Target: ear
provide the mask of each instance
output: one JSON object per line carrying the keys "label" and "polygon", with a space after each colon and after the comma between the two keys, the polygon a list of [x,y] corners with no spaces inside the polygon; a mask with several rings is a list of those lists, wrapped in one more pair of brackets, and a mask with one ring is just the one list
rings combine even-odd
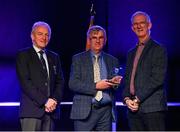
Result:
{"label": "ear", "polygon": [[105,38],[105,45],[107,41],[107,38]]}
{"label": "ear", "polygon": [[34,36],[31,32],[31,36],[32,42],[34,40]]}
{"label": "ear", "polygon": [[150,30],[152,27],[152,23],[150,23],[152,22],[148,23],[148,29]]}
{"label": "ear", "polygon": [[103,46],[105,46],[107,41],[107,37],[106,39],[105,37]]}
{"label": "ear", "polygon": [[90,49],[91,45],[90,39],[91,38],[87,37],[86,42],[86,49]]}

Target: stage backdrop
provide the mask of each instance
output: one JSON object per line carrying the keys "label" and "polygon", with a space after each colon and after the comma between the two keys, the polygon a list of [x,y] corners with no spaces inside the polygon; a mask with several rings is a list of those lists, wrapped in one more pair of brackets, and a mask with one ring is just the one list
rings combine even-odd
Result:
{"label": "stage backdrop", "polygon": [[[107,30],[108,38],[108,42],[104,50],[119,58],[122,69],[122,76],[125,69],[126,57],[128,50],[135,46],[137,41],[135,36],[131,29],[131,25],[130,20],[131,16],[134,12],[139,10],[147,12],[151,17],[153,25],[151,34],[153,38],[167,47],[168,55],[168,70],[166,82],[167,93],[169,102],[180,102],[179,92],[180,92],[179,86],[180,78],[179,79],[180,71],[180,44],[179,46],[180,38],[179,36],[180,32],[180,0],[0,0],[0,90],[1,88],[0,97],[0,103],[5,102],[18,102],[20,99],[20,86],[16,76],[15,65],[15,57],[18,50],[25,47],[32,45],[30,37],[31,28],[34,22],[39,21],[44,21],[50,24],[52,28],[52,37],[48,46],[48,48],[60,54],[61,58],[64,75],[66,81],[63,101],[72,101],[73,93],[69,90],[68,85],[69,75],[72,55],[85,50],[86,40],[86,33],[89,25],[91,1],[95,2],[94,3],[96,13],[95,18],[95,24],[101,25],[103,27]],[[18,115],[18,107],[0,107],[0,130],[20,130]],[[71,105],[63,105],[62,110],[61,120],[57,122],[58,126],[57,130],[67,130],[72,131],[73,127],[72,120],[69,119],[69,116]],[[179,130],[179,124],[174,122],[179,119],[179,108],[170,106],[168,116],[168,130]],[[118,119],[117,130],[127,130],[127,124],[125,107],[118,107]],[[123,86],[122,84],[117,94],[117,101],[122,101],[121,96]]]}
{"label": "stage backdrop", "polygon": [[[34,22],[39,21],[46,21],[52,28],[52,37],[48,48],[51,49],[60,54],[62,60],[62,64],[66,81],[66,85],[64,97],[64,101],[72,101],[72,93],[69,91],[67,83],[68,83],[72,55],[85,50],[86,36],[86,32],[89,26],[90,14],[91,0],[84,1],[84,0],[75,1],[65,0],[58,1],[58,0],[50,1],[52,0],[26,0],[28,1],[20,0],[13,1],[11,0],[1,0],[0,9],[0,61],[0,85],[1,89],[0,98],[0,102],[13,101],[19,101],[19,86],[16,75],[15,68],[15,57],[18,50],[25,47],[32,45],[30,37],[31,27]],[[95,19],[95,23],[104,27],[108,33],[108,42],[105,48],[106,51],[119,58],[123,70],[125,69],[126,57],[128,50],[135,46],[137,41],[135,36],[131,29],[131,25],[130,20],[132,13],[139,10],[147,12],[150,16],[153,24],[151,34],[153,38],[167,47],[168,55],[168,70],[166,82],[166,87],[168,91],[168,101],[180,101],[179,94],[179,86],[180,78],[178,77],[180,73],[179,53],[180,49],[179,41],[180,27],[179,25],[180,21],[180,7],[179,9],[180,2],[176,0],[171,1],[167,0],[160,1],[154,0],[112,0],[114,1],[106,0],[99,0],[94,2],[96,12]],[[121,100],[121,90],[119,93],[118,100]]]}
{"label": "stage backdrop", "polygon": [[152,25],[151,35],[153,39],[154,39],[166,47],[168,52],[168,69],[166,83],[167,92],[168,96],[168,101],[176,101],[176,102],[180,101],[179,93],[180,93],[179,85],[180,79],[179,74],[180,76],[180,43],[179,45],[180,39],[179,35],[180,33],[180,1],[176,0],[147,0],[113,0],[109,2],[108,11],[108,52],[118,57],[123,67],[126,61],[126,57],[128,50],[134,47],[137,41],[135,34],[131,31],[131,23],[130,19],[132,14],[137,11],[144,11],[148,13],[151,17]]}

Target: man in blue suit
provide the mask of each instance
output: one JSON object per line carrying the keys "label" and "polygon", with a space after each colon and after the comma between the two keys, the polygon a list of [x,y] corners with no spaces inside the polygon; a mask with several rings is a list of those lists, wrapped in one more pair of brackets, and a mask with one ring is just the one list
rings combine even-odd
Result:
{"label": "man in blue suit", "polygon": [[39,21],[41,22],[35,22],[32,28],[31,35],[32,43],[34,44],[30,47],[20,50],[17,55],[16,65],[17,73],[21,86],[20,112],[21,127],[23,131],[41,131],[41,130],[45,131],[54,130],[54,119],[59,118],[59,104],[62,98],[63,92],[64,80],[61,67],[59,56],[55,53],[46,49],[45,49],[50,40],[51,34],[51,28],[47,23]]}
{"label": "man in blue suit", "polygon": [[71,113],[71,117],[74,121],[74,129],[77,131],[89,131],[96,130],[109,131],[113,128],[111,126],[112,122],[112,118],[114,115],[113,107],[114,109],[114,97],[115,87],[120,84],[122,76],[115,76],[112,71],[114,67],[119,67],[118,59],[102,51],[107,39],[105,30],[99,26],[92,26],[87,33],[87,37],[90,42],[90,50],[74,55],[72,59],[72,64],[70,78],[69,83],[69,87],[74,93],[73,103]]}
{"label": "man in blue suit", "polygon": [[128,116],[130,129],[134,131],[138,131],[139,130],[144,131],[148,130],[153,131],[161,131],[165,130],[165,112],[167,109],[167,104],[165,90],[163,86],[164,84],[164,80],[167,67],[167,55],[166,51],[164,47],[160,45],[150,37],[150,31],[152,24],[150,18],[148,14],[144,12],[138,11],[132,15],[131,21],[132,23],[132,29],[138,38],[138,42],[135,48],[132,49],[128,54],[127,59],[127,63],[125,79],[125,88],[123,94],[124,102],[127,106],[129,110],[128,111]]}

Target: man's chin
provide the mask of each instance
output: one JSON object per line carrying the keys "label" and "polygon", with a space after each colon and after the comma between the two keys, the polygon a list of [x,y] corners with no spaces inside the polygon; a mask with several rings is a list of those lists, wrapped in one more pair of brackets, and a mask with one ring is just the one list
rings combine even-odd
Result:
{"label": "man's chin", "polygon": [[42,49],[46,47],[48,45],[44,44],[40,44],[39,47]]}
{"label": "man's chin", "polygon": [[139,33],[136,35],[140,38],[144,38],[146,35],[143,33]]}

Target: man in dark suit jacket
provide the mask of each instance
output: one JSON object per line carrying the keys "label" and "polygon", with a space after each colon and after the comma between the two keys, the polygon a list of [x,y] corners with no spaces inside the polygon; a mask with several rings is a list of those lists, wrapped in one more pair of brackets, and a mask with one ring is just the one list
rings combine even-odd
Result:
{"label": "man in dark suit jacket", "polygon": [[[85,131],[98,130],[107,130],[105,131],[111,130],[112,118],[112,107],[114,107],[114,91],[113,87],[118,84],[119,84],[121,80],[121,76],[116,76],[112,74],[113,67],[119,67],[118,59],[102,51],[103,47],[106,42],[106,32],[102,27],[98,26],[93,26],[88,30],[87,37],[90,42],[90,50],[78,54],[73,56],[72,61],[72,66],[70,78],[69,83],[69,87],[74,93],[73,104],[71,112],[71,117],[74,121],[74,128],[76,131],[87,130]],[[95,56],[98,56],[99,58],[97,61],[99,69],[95,72]],[[102,97],[98,101],[97,97],[98,93],[102,93]],[[99,73],[99,80],[95,80],[97,73]]]}
{"label": "man in dark suit jacket", "polygon": [[59,110],[58,106],[62,98],[64,82],[60,61],[58,54],[51,51],[45,49],[50,39],[51,34],[51,30],[48,24],[44,22],[35,22],[32,28],[31,37],[33,46],[25,49],[20,50],[17,55],[16,65],[17,73],[21,86],[20,112],[21,127],[23,131],[29,130],[30,131],[37,131],[44,130],[48,131],[54,129],[54,119],[58,118],[59,114]]}
{"label": "man in dark suit jacket", "polygon": [[129,109],[128,114],[129,124],[131,130],[143,130],[141,131],[150,130],[155,130],[159,131],[161,130],[165,130],[165,112],[167,109],[167,102],[166,97],[165,90],[163,86],[164,85],[164,81],[167,65],[167,56],[165,48],[161,46],[155,41],[150,37],[150,31],[152,24],[148,15],[144,12],[138,11],[132,15],[132,29],[137,36],[139,41],[136,47],[129,52],[127,58],[127,63],[125,79],[125,88],[123,94],[124,99],[124,103],[126,104]]}

